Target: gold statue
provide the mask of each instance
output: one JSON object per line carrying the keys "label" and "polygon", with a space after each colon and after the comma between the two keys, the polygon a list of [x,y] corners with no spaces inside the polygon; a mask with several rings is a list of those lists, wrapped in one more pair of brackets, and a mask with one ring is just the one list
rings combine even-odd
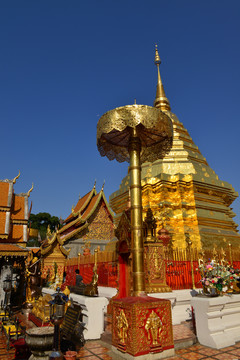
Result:
{"label": "gold statue", "polygon": [[50,294],[48,294],[44,296],[40,296],[38,300],[34,302],[32,311],[31,312],[44,323],[49,322],[50,320],[50,306],[49,301],[53,300]]}
{"label": "gold statue", "polygon": [[151,314],[150,315],[147,320],[145,327],[148,333],[148,338],[150,341],[150,332],[151,334],[152,340],[152,344],[154,345],[158,345],[158,337],[160,337],[161,327],[162,329],[162,323],[158,315],[152,310]]}
{"label": "gold statue", "polygon": [[36,257],[34,257],[31,261],[31,257],[29,261],[26,265],[27,265],[26,272],[26,284],[27,282],[26,291],[26,302],[31,305],[33,301],[39,297],[41,293],[41,289],[40,285],[41,281],[40,260]]}
{"label": "gold statue", "polygon": [[226,254],[223,248],[221,248],[221,250],[220,257],[221,255],[220,263],[222,266],[226,266],[228,263],[226,260]]}
{"label": "gold statue", "polygon": [[127,336],[127,331],[129,326],[124,312],[122,308],[118,317],[117,315],[117,329],[118,335],[120,342],[120,343],[125,344],[125,340]]}

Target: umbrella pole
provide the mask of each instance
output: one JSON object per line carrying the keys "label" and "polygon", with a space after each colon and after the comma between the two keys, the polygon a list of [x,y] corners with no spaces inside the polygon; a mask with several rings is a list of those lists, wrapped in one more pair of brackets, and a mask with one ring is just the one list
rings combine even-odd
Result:
{"label": "umbrella pole", "polygon": [[144,262],[143,244],[142,227],[142,202],[141,179],[141,167],[140,160],[141,142],[138,136],[136,127],[130,129],[131,132],[128,150],[130,157],[130,165],[129,169],[130,173],[130,184],[131,206],[131,230],[132,252],[132,258],[133,266],[132,270],[133,282],[133,296],[145,296],[145,285]]}

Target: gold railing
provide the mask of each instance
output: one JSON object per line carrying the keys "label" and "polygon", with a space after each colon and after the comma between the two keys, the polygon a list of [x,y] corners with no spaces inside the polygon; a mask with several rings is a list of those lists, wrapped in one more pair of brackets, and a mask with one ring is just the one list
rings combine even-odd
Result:
{"label": "gold railing", "polygon": [[[196,248],[192,247],[191,249],[192,255],[192,260],[194,261],[198,261],[198,259],[202,258],[206,261],[214,259],[218,262],[219,261],[224,257],[227,262],[231,263],[234,261],[240,261],[240,250],[233,250],[229,247],[224,249],[217,249],[213,248],[213,250],[205,250],[203,256],[201,251]],[[170,250],[166,249],[165,252],[165,260],[184,261],[189,261],[191,257],[189,249],[185,249],[177,248],[179,249]]]}
{"label": "gold railing", "polygon": [[[79,254],[78,257],[71,258],[66,260],[66,262],[65,266],[74,266],[82,264],[90,264],[94,263],[94,254],[85,255]],[[98,263],[107,262],[114,262],[116,261],[118,257],[116,253],[117,252],[110,252],[102,251],[98,251],[97,256],[97,261]]]}
{"label": "gold railing", "polygon": [[[180,248],[174,249],[165,249],[165,261],[190,261],[192,255],[192,261],[197,261],[201,258],[202,259],[203,257],[205,261],[211,260],[214,258],[218,262],[224,257],[227,262],[231,263],[234,261],[240,261],[240,250],[232,250],[230,246],[226,247],[228,248],[222,249],[218,249],[214,248],[211,250],[204,250],[204,256],[202,256],[202,252],[197,249],[198,248],[191,247],[191,255],[190,252],[190,248],[184,249]],[[71,258],[66,260],[65,266],[73,266],[83,264],[89,264],[94,263],[94,254],[86,255],[81,255],[81,254],[77,257]],[[101,263],[102,262],[114,262],[118,260],[118,255],[114,252],[98,251],[97,258],[97,262]]]}

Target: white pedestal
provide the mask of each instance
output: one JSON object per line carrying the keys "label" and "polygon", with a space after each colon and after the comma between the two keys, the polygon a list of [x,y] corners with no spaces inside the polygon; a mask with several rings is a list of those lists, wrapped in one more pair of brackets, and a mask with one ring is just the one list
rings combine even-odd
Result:
{"label": "white pedestal", "polygon": [[[84,336],[85,340],[96,339],[100,339],[101,335],[104,331],[104,312],[109,302],[106,297],[89,297],[72,293],[70,293],[70,298],[73,302],[78,304],[82,307],[83,321],[85,324]],[[52,294],[57,291],[47,288],[43,288],[42,291],[43,294]]]}
{"label": "white pedestal", "polygon": [[117,289],[112,287],[108,287],[98,286],[98,293],[100,297],[107,297],[105,298],[110,299],[117,294]]}
{"label": "white pedestal", "polygon": [[73,299],[73,301],[81,305],[82,309],[83,319],[86,328],[84,331],[84,336],[85,340],[94,339],[100,339],[101,335],[104,331],[104,311],[109,302],[105,297],[89,297],[71,293],[69,297]]}
{"label": "white pedestal", "polygon": [[194,309],[195,314],[196,326],[198,341],[203,345],[218,349],[233,345],[240,340],[240,295],[233,295],[231,296],[225,296],[212,298],[196,297],[192,298],[191,303]]}

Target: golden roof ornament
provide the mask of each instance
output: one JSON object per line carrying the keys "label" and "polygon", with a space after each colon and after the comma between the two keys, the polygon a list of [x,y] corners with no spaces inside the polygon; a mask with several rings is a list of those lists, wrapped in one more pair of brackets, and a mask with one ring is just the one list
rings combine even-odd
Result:
{"label": "golden roof ornament", "polygon": [[105,178],[102,186],[101,191],[103,191],[105,183]]}
{"label": "golden roof ornament", "polygon": [[161,60],[159,55],[157,45],[155,45],[155,65],[157,66],[158,74],[158,81],[157,86],[156,97],[154,102],[154,106],[158,108],[163,111],[169,111],[171,110],[169,101],[166,96],[165,93],[161,78],[160,73],[159,65],[161,64]]}
{"label": "golden roof ornament", "polygon": [[32,187],[30,189],[27,193],[28,198],[29,197],[31,192],[32,192],[33,188],[34,188],[34,184],[32,182]]}
{"label": "golden roof ornament", "polygon": [[20,171],[19,169],[19,174],[12,180],[13,184],[15,184],[17,179],[20,177]]}

